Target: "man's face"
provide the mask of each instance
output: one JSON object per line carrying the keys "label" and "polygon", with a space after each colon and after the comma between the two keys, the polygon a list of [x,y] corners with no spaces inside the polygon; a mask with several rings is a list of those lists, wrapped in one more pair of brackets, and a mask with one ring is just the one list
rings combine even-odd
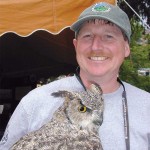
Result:
{"label": "man's face", "polygon": [[110,24],[106,24],[106,22],[102,20],[97,20],[96,18],[95,22],[93,21],[86,22],[81,28],[77,37],[78,38],[73,41],[76,51],[76,55],[78,63],[80,67],[80,73],[85,75],[89,77],[100,77],[104,76],[108,77],[113,75],[117,75],[119,71],[119,69],[125,57],[129,56],[130,52],[128,41],[125,41],[123,35],[121,31],[117,26]]}

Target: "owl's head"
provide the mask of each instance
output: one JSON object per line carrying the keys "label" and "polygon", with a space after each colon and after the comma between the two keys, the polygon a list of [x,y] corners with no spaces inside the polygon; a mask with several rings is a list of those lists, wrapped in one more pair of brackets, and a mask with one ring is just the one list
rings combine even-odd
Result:
{"label": "owl's head", "polygon": [[72,124],[76,125],[77,127],[81,129],[85,129],[94,131],[98,131],[97,130],[102,123],[103,119],[103,113],[104,105],[102,95],[102,91],[99,85],[95,84],[91,84],[90,89],[88,89],[85,91],[78,92],[60,91],[52,93],[53,96],[56,97],[64,97],[65,99],[64,106],[65,104],[65,110],[66,116]]}

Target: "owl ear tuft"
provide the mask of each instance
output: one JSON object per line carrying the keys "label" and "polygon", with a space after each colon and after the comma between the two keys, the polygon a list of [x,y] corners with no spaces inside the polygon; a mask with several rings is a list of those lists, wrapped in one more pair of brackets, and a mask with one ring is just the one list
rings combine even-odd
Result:
{"label": "owl ear tuft", "polygon": [[74,99],[75,98],[75,94],[71,92],[67,91],[59,91],[57,92],[53,92],[51,95],[55,97],[67,97],[71,99]]}
{"label": "owl ear tuft", "polygon": [[53,92],[51,95],[55,97],[67,97],[68,95],[68,91],[59,91],[57,92]]}
{"label": "owl ear tuft", "polygon": [[51,95],[55,97],[61,97],[66,98],[66,97],[70,99],[71,100],[76,99],[74,98],[79,98],[80,96],[81,95],[77,92],[61,91],[57,91],[59,92],[53,92]]}
{"label": "owl ear tuft", "polygon": [[90,91],[96,94],[102,94],[103,92],[100,86],[101,85],[99,85],[96,83],[92,83],[90,87]]}

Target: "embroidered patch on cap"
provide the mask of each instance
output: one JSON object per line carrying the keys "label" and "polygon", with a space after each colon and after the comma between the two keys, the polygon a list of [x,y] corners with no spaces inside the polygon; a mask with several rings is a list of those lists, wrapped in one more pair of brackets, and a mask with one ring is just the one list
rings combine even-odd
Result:
{"label": "embroidered patch on cap", "polygon": [[99,3],[95,5],[92,9],[92,11],[97,12],[106,12],[110,11],[111,8],[105,3],[101,2],[103,3]]}

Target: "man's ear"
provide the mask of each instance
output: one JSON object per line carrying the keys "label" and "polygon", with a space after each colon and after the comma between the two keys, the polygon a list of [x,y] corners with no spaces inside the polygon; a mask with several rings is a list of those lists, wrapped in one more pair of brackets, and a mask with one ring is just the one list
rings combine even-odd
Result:
{"label": "man's ear", "polygon": [[76,51],[77,45],[77,39],[73,39],[73,44],[75,48]]}
{"label": "man's ear", "polygon": [[125,57],[128,57],[130,54],[130,47],[128,43],[126,43],[125,48]]}

